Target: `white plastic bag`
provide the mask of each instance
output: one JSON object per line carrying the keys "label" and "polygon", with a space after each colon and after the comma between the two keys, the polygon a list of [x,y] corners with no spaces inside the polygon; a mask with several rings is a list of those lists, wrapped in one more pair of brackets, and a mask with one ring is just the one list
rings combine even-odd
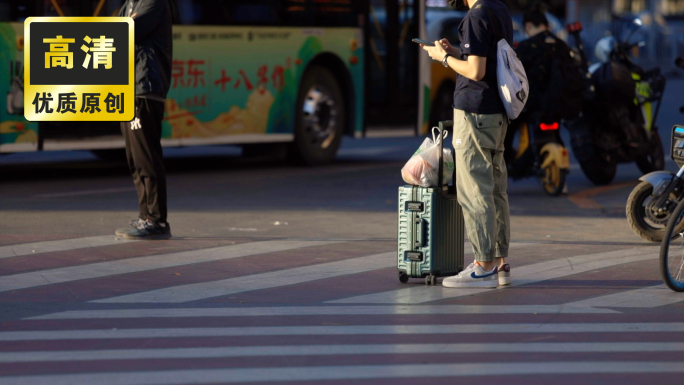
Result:
{"label": "white plastic bag", "polygon": [[[439,153],[440,141],[443,141],[448,136],[448,132],[444,130],[443,135],[435,134],[437,127],[433,127],[433,138],[426,138],[425,140],[401,170],[403,180],[408,184],[426,187],[431,187],[438,186]],[[443,148],[443,185],[448,185],[451,181],[455,166],[451,149],[447,148]]]}

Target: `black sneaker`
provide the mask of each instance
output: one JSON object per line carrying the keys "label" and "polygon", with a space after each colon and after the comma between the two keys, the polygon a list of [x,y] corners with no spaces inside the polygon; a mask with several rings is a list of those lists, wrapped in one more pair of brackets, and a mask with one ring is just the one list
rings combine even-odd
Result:
{"label": "black sneaker", "polygon": [[154,222],[148,221],[144,221],[143,223],[139,224],[137,228],[124,234],[123,237],[129,239],[138,239],[142,240],[149,239],[167,239],[171,238],[170,224],[166,223],[163,225]]}
{"label": "black sneaker", "polygon": [[119,236],[123,236],[127,233],[131,232],[132,231],[136,231],[138,227],[139,226],[144,222],[146,222],[142,219],[138,218],[137,219],[131,220],[128,227],[118,229],[115,231],[115,235]]}

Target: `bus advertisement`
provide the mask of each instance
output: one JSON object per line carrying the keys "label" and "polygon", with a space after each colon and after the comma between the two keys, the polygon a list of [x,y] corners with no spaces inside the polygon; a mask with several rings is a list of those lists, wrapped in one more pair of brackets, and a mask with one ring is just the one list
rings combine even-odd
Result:
{"label": "bus advertisement", "polygon": [[[343,135],[362,137],[364,126],[364,67],[363,2],[346,0],[315,1],[233,0],[228,1],[170,0],[177,16],[173,28],[174,47],[171,86],[165,105],[162,142],[164,146],[220,144],[270,144],[287,142],[299,160],[309,164],[325,163],[333,159]],[[21,1],[0,1],[0,107],[0,152],[87,149],[106,155],[108,149],[121,149],[124,144],[117,124],[95,123],[84,126],[78,122],[27,122],[24,115],[23,91],[23,20],[29,16],[114,16],[124,1],[108,0],[91,1],[77,0]]]}

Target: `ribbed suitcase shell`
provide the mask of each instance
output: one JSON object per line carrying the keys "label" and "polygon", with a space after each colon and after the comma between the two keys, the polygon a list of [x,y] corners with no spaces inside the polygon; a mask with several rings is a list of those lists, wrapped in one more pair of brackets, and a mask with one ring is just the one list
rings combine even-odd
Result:
{"label": "ribbed suitcase shell", "polygon": [[[400,277],[404,272],[408,277],[417,278],[431,276],[435,277],[453,275],[461,271],[464,265],[464,221],[461,207],[458,203],[456,194],[449,195],[446,187],[440,188],[436,187],[402,186],[399,190],[398,269]],[[422,260],[411,260],[421,256]]]}

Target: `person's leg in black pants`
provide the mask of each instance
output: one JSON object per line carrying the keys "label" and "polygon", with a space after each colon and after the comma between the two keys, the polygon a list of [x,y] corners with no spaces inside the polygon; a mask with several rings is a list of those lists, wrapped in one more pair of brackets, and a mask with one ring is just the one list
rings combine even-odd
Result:
{"label": "person's leg in black pants", "polygon": [[[161,144],[162,124],[164,109],[164,102],[146,98],[136,98],[136,110],[135,119],[131,122],[125,122],[121,124],[122,132],[125,140],[127,161],[135,184],[139,202],[139,218],[148,222],[147,230],[152,227],[158,228],[153,231],[144,231],[133,238],[139,238],[156,237],[167,234],[171,236],[167,222],[167,199],[165,169],[163,162],[163,153]],[[127,233],[129,236],[136,231]]]}

